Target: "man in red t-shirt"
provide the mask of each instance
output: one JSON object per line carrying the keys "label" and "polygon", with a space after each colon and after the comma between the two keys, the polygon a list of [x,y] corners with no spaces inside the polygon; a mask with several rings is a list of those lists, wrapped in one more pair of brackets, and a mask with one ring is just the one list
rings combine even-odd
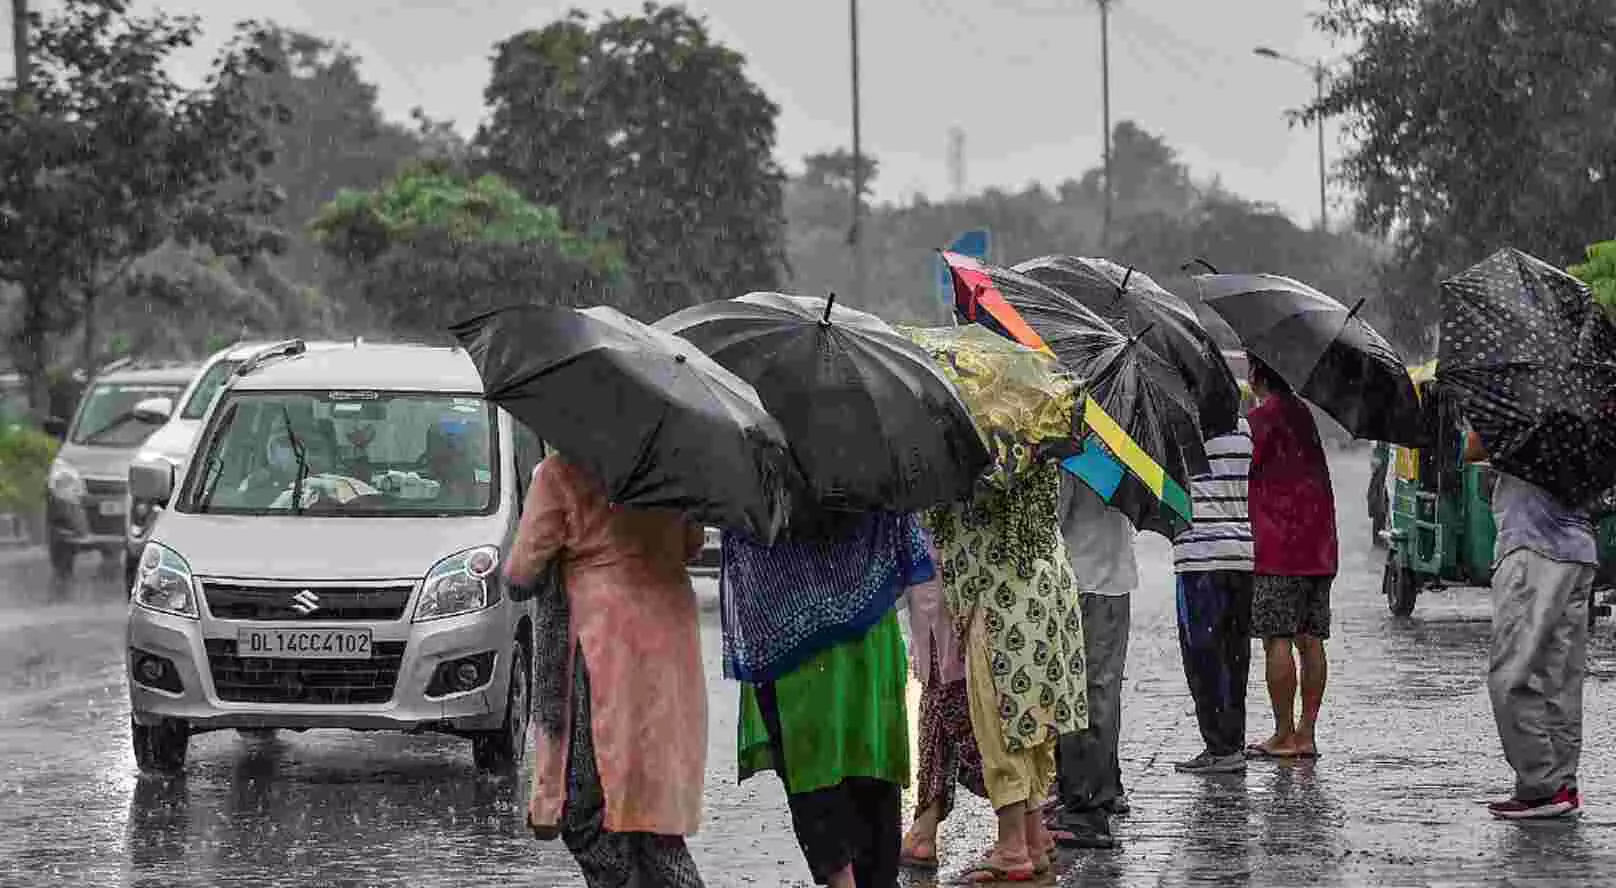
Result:
{"label": "man in red t-shirt", "polygon": [[[1338,546],[1333,493],[1326,458],[1311,410],[1272,369],[1253,356],[1249,360],[1249,383],[1259,403],[1248,415],[1254,444],[1249,483],[1249,512],[1255,551],[1251,633],[1264,643],[1267,684],[1275,718],[1275,732],[1267,741],[1247,747],[1248,754],[1261,757],[1316,758],[1315,728],[1326,684],[1327,666],[1324,643],[1331,631],[1330,589],[1338,568]],[[1298,684],[1302,703],[1300,720],[1294,718]]]}

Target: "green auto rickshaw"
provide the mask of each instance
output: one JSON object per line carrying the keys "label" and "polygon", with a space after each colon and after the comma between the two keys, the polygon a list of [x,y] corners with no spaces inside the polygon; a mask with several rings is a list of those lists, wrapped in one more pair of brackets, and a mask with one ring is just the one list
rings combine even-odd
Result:
{"label": "green auto rickshaw", "polygon": [[[1412,370],[1432,445],[1417,449],[1378,442],[1376,460],[1389,469],[1384,517],[1377,521],[1371,504],[1371,519],[1387,551],[1382,588],[1392,615],[1410,616],[1422,590],[1450,585],[1490,586],[1496,529],[1491,509],[1491,493],[1496,474],[1490,466],[1463,462],[1460,413],[1434,384],[1435,362]],[[1616,584],[1616,515],[1602,520],[1597,527],[1601,562],[1594,595]],[[1596,596],[1590,600],[1590,620],[1609,611],[1609,606],[1596,606]],[[1376,492],[1372,486],[1369,497],[1373,505]]]}

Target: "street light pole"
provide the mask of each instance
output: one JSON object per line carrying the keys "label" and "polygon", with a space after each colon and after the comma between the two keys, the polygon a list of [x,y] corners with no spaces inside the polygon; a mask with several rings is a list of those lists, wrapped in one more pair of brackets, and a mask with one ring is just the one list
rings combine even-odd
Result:
{"label": "street light pole", "polygon": [[1319,184],[1319,227],[1321,232],[1327,232],[1327,183],[1325,141],[1322,109],[1324,98],[1325,70],[1321,60],[1314,65],[1314,72],[1316,91],[1316,108],[1320,109],[1315,124],[1317,139]]}
{"label": "street light pole", "polygon": [[[1310,72],[1315,82],[1317,107],[1322,107],[1326,74],[1326,69],[1323,60],[1316,60],[1311,62],[1288,55],[1267,47],[1260,46],[1254,49],[1254,55],[1297,65]],[[1322,111],[1315,119],[1317,138],[1319,193],[1319,214],[1318,227],[1321,232],[1328,231],[1327,190],[1327,164]]]}
{"label": "street light pole", "polygon": [[28,0],[12,0],[13,29],[14,79],[14,100],[20,108],[26,103],[31,80]]}
{"label": "street light pole", "polygon": [[852,149],[853,161],[852,184],[852,211],[849,241],[853,253],[854,275],[854,299],[865,299],[865,261],[862,239],[862,193],[864,186],[864,175],[861,140],[860,85],[858,23],[858,0],[850,0],[851,86],[852,118]]}
{"label": "street light pole", "polygon": [[1107,251],[1110,247],[1113,213],[1112,154],[1112,135],[1110,110],[1108,26],[1109,22],[1109,8],[1112,0],[1096,0],[1100,10],[1101,28],[1102,80],[1102,114],[1104,143],[1103,165],[1104,179],[1102,248]]}

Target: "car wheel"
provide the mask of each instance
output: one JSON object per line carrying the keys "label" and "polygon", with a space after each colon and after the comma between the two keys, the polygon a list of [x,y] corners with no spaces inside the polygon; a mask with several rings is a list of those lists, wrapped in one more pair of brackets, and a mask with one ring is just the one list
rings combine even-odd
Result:
{"label": "car wheel", "polygon": [[521,763],[527,744],[527,732],[531,706],[531,672],[530,657],[524,644],[519,642],[514,646],[504,722],[501,729],[482,733],[473,738],[473,749],[475,765],[478,771],[486,773],[510,773],[515,771]]}
{"label": "car wheel", "polygon": [[1413,570],[1400,564],[1395,553],[1391,552],[1387,556],[1383,577],[1383,592],[1386,597],[1389,611],[1393,616],[1406,617],[1411,615],[1415,607],[1419,590],[1418,576]]}
{"label": "car wheel", "polygon": [[186,723],[166,720],[156,725],[140,725],[131,718],[131,740],[137,764],[143,772],[158,774],[175,774],[183,770],[188,750],[189,738],[189,729]]}

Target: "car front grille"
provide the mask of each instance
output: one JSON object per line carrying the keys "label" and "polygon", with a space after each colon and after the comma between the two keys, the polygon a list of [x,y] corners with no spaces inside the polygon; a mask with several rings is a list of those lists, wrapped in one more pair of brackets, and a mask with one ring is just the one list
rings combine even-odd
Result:
{"label": "car front grille", "polygon": [[126,495],[128,490],[127,482],[123,480],[103,479],[92,479],[85,479],[85,488],[88,495],[93,498],[102,499],[111,499],[120,498]]}
{"label": "car front grille", "polygon": [[237,655],[237,642],[232,639],[207,639],[205,643],[215,690],[220,700],[228,702],[336,705],[347,704],[379,704],[391,701],[406,646],[405,642],[373,642],[371,658],[365,659],[298,659],[241,657]]}
{"label": "car front grille", "polygon": [[[395,621],[402,618],[414,585],[360,586],[264,586],[216,581],[204,579],[202,585],[208,609],[214,618],[234,620],[316,621],[331,620],[362,621]],[[312,592],[318,602],[314,610],[304,613],[305,608],[296,607],[296,597],[305,591]]]}

